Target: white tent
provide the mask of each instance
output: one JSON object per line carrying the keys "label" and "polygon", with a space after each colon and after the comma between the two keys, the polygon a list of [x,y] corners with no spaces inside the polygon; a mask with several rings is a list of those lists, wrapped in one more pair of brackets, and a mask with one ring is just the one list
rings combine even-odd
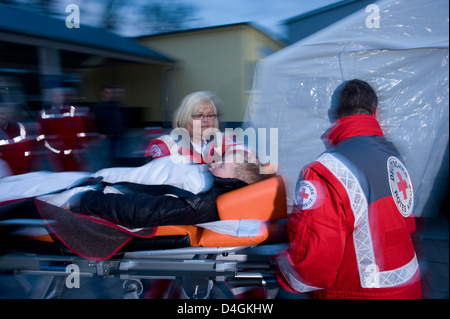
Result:
{"label": "white tent", "polygon": [[449,137],[449,57],[448,53],[449,35],[449,0],[382,0],[367,8],[359,11],[332,25],[262,60],[257,67],[253,91],[247,109],[246,121],[254,128],[278,128],[278,172],[286,178],[289,205],[293,200],[295,182],[302,167],[316,158],[325,149],[320,137],[329,126],[328,111],[334,90],[344,81],[356,78],[366,81],[373,86],[379,97],[379,119],[386,137],[398,147],[409,169],[415,190],[415,217],[421,216],[443,158]]}

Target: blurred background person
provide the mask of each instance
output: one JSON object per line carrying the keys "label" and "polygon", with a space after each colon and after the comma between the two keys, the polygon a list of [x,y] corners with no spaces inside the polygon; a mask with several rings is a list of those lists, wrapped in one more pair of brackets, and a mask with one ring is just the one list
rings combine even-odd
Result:
{"label": "blurred background person", "polygon": [[20,174],[28,172],[30,165],[30,153],[31,145],[27,128],[22,122],[20,122],[25,101],[20,82],[16,79],[11,77],[0,76],[0,160],[1,171],[0,175],[4,176]]}
{"label": "blurred background person", "polygon": [[95,104],[93,110],[96,120],[97,129],[100,135],[101,151],[103,166],[108,166],[113,162],[115,158],[121,157],[121,152],[124,135],[128,128],[128,116],[123,103],[125,96],[125,90],[123,87],[110,85],[104,85],[101,90],[101,100]]}
{"label": "blurred background person", "polygon": [[53,171],[75,171],[86,170],[84,158],[90,134],[92,117],[88,108],[84,107],[79,107],[74,104],[76,92],[73,88],[54,88],[51,92],[51,104],[40,112],[38,120],[40,127],[40,133],[37,140],[44,144],[48,157],[50,166]]}
{"label": "blurred background person", "polygon": [[17,120],[17,113],[14,106],[4,103],[0,103],[0,157],[3,161],[3,168],[6,169],[6,165],[10,168],[10,173],[14,175],[28,172],[29,166],[30,143],[27,137],[27,132],[25,126]]}

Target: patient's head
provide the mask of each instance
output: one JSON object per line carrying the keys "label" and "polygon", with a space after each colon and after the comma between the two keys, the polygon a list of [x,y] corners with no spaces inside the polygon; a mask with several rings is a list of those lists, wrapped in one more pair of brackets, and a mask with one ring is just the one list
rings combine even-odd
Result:
{"label": "patient's head", "polygon": [[234,178],[242,180],[248,184],[252,184],[262,180],[266,178],[267,176],[261,173],[259,163],[255,157],[249,153],[245,152],[230,152],[225,154],[222,162],[217,162],[211,163],[210,171],[214,176],[224,178]]}

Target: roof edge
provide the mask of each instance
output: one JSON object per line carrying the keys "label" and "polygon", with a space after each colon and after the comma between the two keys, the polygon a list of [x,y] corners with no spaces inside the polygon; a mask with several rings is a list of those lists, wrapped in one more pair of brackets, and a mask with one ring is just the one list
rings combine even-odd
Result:
{"label": "roof edge", "polygon": [[[176,62],[173,58],[164,55],[133,40],[104,29],[82,24],[80,28],[68,29],[65,24],[64,20],[38,13],[33,12],[22,8],[4,4],[0,4],[0,17],[5,18],[0,20],[0,32],[5,36],[2,36],[2,41],[15,42],[25,41],[26,40],[36,44],[43,45],[48,42],[48,44],[55,48],[70,50],[70,45],[80,52],[88,51],[111,57],[118,56],[131,61],[146,61],[153,64],[172,64]],[[22,23],[22,19],[28,20],[28,25]],[[31,27],[29,23],[34,23],[36,27]]]}
{"label": "roof edge", "polygon": [[267,31],[261,26],[254,22],[245,21],[247,22],[240,22],[228,24],[210,26],[179,30],[145,35],[130,37],[132,39],[136,39],[138,40],[148,38],[154,38],[167,36],[180,34],[200,32],[214,30],[242,27],[250,27],[278,43],[282,46],[286,46],[288,43],[287,39],[280,38],[273,34]]}
{"label": "roof edge", "polygon": [[337,8],[353,3],[360,1],[358,0],[343,0],[338,2],[325,6],[321,7],[320,7],[299,15],[283,20],[282,21],[281,23],[285,24],[289,23],[309,17]]}

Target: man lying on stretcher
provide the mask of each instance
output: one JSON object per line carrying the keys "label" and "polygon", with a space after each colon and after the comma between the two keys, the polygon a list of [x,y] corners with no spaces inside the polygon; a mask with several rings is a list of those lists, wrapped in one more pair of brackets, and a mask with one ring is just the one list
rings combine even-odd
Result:
{"label": "man lying on stretcher", "polygon": [[267,175],[261,174],[259,165],[255,159],[250,159],[249,153],[237,152],[231,152],[224,156],[223,162],[210,164],[210,172],[213,182],[211,187],[195,195],[182,189],[173,187],[164,187],[164,185],[152,186],[144,186],[136,184],[122,184],[81,193],[79,196],[73,196],[63,207],[75,213],[95,216],[126,227],[131,229],[136,228],[167,225],[189,225],[209,222],[219,220],[216,203],[217,197],[232,190],[263,180]]}

